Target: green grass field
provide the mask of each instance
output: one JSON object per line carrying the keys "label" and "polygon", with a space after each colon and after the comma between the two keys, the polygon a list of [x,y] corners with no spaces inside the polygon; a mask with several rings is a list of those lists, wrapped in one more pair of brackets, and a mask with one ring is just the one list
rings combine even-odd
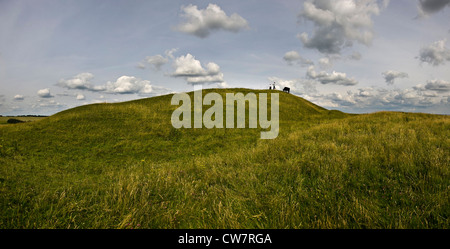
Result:
{"label": "green grass field", "polygon": [[[114,104],[96,104],[77,107],[34,122],[0,125],[0,228],[198,228],[450,228],[450,116],[412,113],[384,112],[370,114],[352,115],[324,109],[296,96],[280,92],[280,135],[274,140],[260,140],[260,129],[174,129],[170,121],[171,113],[178,107],[170,105],[171,95],[162,96]],[[223,95],[227,92],[270,92],[246,89],[203,90],[203,94],[214,91]]]}

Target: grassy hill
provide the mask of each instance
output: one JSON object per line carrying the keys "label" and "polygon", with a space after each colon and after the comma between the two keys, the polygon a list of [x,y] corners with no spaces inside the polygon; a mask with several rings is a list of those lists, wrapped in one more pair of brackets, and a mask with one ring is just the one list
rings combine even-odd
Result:
{"label": "grassy hill", "polygon": [[[280,92],[280,135],[274,140],[260,140],[260,129],[174,129],[170,122],[171,113],[178,107],[170,105],[172,95],[168,95],[114,104],[96,104],[77,107],[34,122],[0,125],[0,228],[450,228],[450,116],[387,112],[359,115],[353,115],[327,110],[293,95]],[[206,89],[203,94],[213,91],[224,95],[228,92],[261,93],[269,90],[231,89]]]}

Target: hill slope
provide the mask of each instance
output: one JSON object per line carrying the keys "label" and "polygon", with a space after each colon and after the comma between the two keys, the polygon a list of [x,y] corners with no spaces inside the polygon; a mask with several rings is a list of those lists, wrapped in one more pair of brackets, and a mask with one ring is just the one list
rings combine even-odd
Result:
{"label": "hill slope", "polygon": [[[220,150],[258,142],[261,129],[174,129],[171,124],[171,113],[178,107],[170,105],[172,94],[151,98],[112,104],[96,104],[77,107],[61,112],[41,121],[13,127],[4,127],[14,138],[21,145],[16,148],[22,153],[58,153],[63,157],[63,161],[70,160],[74,156],[83,156],[99,158],[106,158],[115,162],[119,158],[147,158],[153,161],[164,161],[191,155],[214,153]],[[299,97],[280,92],[280,117],[281,133],[286,133],[292,124],[325,117],[336,117],[335,113],[329,115],[330,112]],[[203,95],[213,91],[220,93],[225,97],[227,90],[215,89],[203,90]],[[252,90],[246,89],[232,89],[232,92],[241,92],[246,94]],[[205,105],[203,112],[209,107]],[[270,91],[257,91],[257,93]],[[346,116],[341,113],[337,115]]]}
{"label": "hill slope", "polygon": [[[171,95],[162,96],[114,104],[98,104],[76,107],[36,122],[0,126],[0,208],[5,211],[0,214],[0,227],[7,228],[290,228],[448,228],[450,211],[448,199],[450,180],[450,118],[446,116],[404,113],[377,113],[366,115],[351,115],[324,109],[296,96],[280,92],[280,134],[275,140],[260,140],[260,129],[173,129],[169,119],[176,106],[170,106]],[[227,92],[270,92],[245,89],[210,89],[202,92],[214,91],[223,95]]]}

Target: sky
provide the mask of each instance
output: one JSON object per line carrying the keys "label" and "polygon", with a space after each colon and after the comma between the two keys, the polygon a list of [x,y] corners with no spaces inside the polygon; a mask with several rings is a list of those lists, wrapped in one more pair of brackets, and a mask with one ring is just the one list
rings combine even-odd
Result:
{"label": "sky", "polygon": [[94,103],[111,103],[193,90],[199,86],[206,88],[236,88],[267,89],[274,81],[277,88],[290,87],[292,93],[326,108],[352,113],[367,113],[383,111],[421,112],[450,115],[450,0],[296,0],[238,0],[216,1],[154,0],[150,1],[130,0],[101,1],[81,0],[50,1],[0,0],[0,115],[50,115],[69,108]]}

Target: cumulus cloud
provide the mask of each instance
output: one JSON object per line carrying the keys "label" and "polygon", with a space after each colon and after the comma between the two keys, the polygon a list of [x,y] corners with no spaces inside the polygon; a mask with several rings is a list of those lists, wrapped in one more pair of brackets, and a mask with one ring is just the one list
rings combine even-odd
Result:
{"label": "cumulus cloud", "polygon": [[329,59],[331,58],[325,57],[324,58],[320,58],[318,62],[320,66],[320,67],[325,68],[330,68],[333,64],[331,60]]}
{"label": "cumulus cloud", "polygon": [[348,58],[340,56],[342,55],[336,54],[327,54],[326,56],[319,59],[318,62],[319,67],[323,69],[327,69],[332,68],[335,62],[342,59],[350,59]]}
{"label": "cumulus cloud", "polygon": [[169,50],[166,50],[165,52],[166,58],[170,59],[174,59],[175,58],[173,54],[177,51],[178,51],[178,48],[173,48]]}
{"label": "cumulus cloud", "polygon": [[146,63],[147,63],[153,66],[156,70],[160,70],[161,66],[162,66],[168,62],[168,58],[166,58],[161,55],[157,55],[153,56],[147,56],[145,59]]}
{"label": "cumulus cloud", "polygon": [[448,96],[445,96],[444,92],[433,93],[428,91],[424,86],[419,86],[411,89],[389,89],[368,87],[342,93],[338,93],[320,94],[320,93],[305,95],[305,98],[319,105],[330,108],[344,108],[350,110],[362,110],[366,111],[371,110],[377,111],[381,110],[414,111],[418,109],[436,106],[444,107],[449,105]]}
{"label": "cumulus cloud", "polygon": [[55,96],[51,95],[50,90],[49,88],[46,88],[44,89],[37,90],[39,91],[37,93],[39,97],[44,98],[51,98]]}
{"label": "cumulus cloud", "polygon": [[85,96],[82,94],[77,94],[76,96],[76,100],[85,100]]}
{"label": "cumulus cloud", "polygon": [[19,101],[24,100],[24,96],[22,95],[15,95],[13,99],[17,101]]}
{"label": "cumulus cloud", "polygon": [[424,88],[431,91],[442,92],[450,92],[450,82],[449,82],[442,80],[429,80],[425,86]]}
{"label": "cumulus cloud", "polygon": [[205,68],[202,66],[200,61],[195,59],[195,57],[188,53],[187,55],[176,58],[173,65],[176,70],[170,75],[173,77],[180,77],[185,78],[188,83],[191,84],[218,83],[224,83],[223,73],[220,71],[220,67],[215,63],[211,62],[207,63]]}
{"label": "cumulus cloud", "polygon": [[[91,81],[94,77],[94,75],[88,72],[83,72],[69,79],[61,79],[57,84],[58,86],[70,89],[91,90],[96,90],[95,87],[92,85]],[[98,90],[102,90],[100,89],[96,89]]]}
{"label": "cumulus cloud", "polygon": [[147,56],[144,60],[139,63],[138,63],[137,67],[141,69],[145,69],[147,65],[150,65],[150,67],[158,71],[160,70],[162,66],[169,62],[169,60],[174,59],[173,53],[177,51],[179,49],[173,48],[175,49],[166,50],[165,52],[165,56],[159,54],[157,55],[151,56]]}
{"label": "cumulus cloud", "polygon": [[446,39],[444,39],[435,42],[427,46],[421,48],[420,52],[419,57],[418,57],[421,62],[425,62],[430,64],[434,66],[443,65],[446,61],[450,61],[450,49],[446,48]]}
{"label": "cumulus cloud", "polygon": [[181,15],[184,19],[184,22],[179,24],[175,29],[181,32],[194,35],[198,37],[203,38],[209,36],[212,31],[223,30],[233,32],[238,32],[244,29],[248,29],[249,28],[247,20],[235,13],[229,16],[216,4],[210,4],[204,9],[200,9],[195,5],[190,4],[190,5],[182,7],[183,14]]}
{"label": "cumulus cloud", "polygon": [[354,41],[366,45],[370,45],[374,37],[372,16],[380,14],[381,8],[387,7],[388,1],[383,1],[380,7],[376,0],[309,0],[304,2],[302,10],[299,15],[300,20],[311,21],[314,25],[314,29],[311,36],[304,32],[297,36],[307,48],[316,49],[321,52],[327,54],[339,54],[343,48],[352,46]]}
{"label": "cumulus cloud", "polygon": [[311,60],[304,58],[296,51],[287,51],[283,57],[283,59],[290,65],[292,65],[296,63],[301,65],[304,66],[312,65],[314,64]]}
{"label": "cumulus cloud", "polygon": [[310,66],[308,69],[306,74],[309,79],[313,79],[321,83],[322,84],[332,84],[348,86],[355,85],[359,83],[355,80],[355,79],[347,77],[346,73],[337,72],[333,71],[332,73],[328,73],[324,71],[316,72],[314,66]]}
{"label": "cumulus cloud", "polygon": [[104,88],[104,92],[109,93],[126,94],[141,93],[145,94],[150,93],[153,91],[151,84],[150,86],[150,81],[146,80],[142,80],[137,78],[133,76],[122,76],[117,79],[117,80],[112,82],[110,81],[101,87]]}
{"label": "cumulus cloud", "polygon": [[357,102],[354,95],[351,95],[351,93],[344,94],[338,93],[331,93],[326,96],[326,98],[332,102],[336,103],[340,106],[352,106],[356,104]]}
{"label": "cumulus cloud", "polygon": [[294,51],[288,51],[290,52],[286,52],[283,58],[285,61],[290,62],[291,62],[301,59],[301,57],[298,52]]}
{"label": "cumulus cloud", "polygon": [[424,17],[428,16],[441,10],[447,6],[450,6],[450,0],[419,0],[418,11],[419,9],[419,16]]}
{"label": "cumulus cloud", "polygon": [[[72,89],[78,89],[91,91],[96,92],[101,92],[115,94],[160,94],[165,92],[169,92],[169,90],[165,88],[151,85],[150,81],[137,78],[133,76],[127,76],[125,75],[120,77],[114,81],[109,81],[102,85],[93,85],[90,80],[94,78],[94,75],[90,73],[81,73],[67,80],[63,79],[59,81],[57,85],[65,88]],[[77,99],[81,98],[82,94],[78,94]]]}
{"label": "cumulus cloud", "polygon": [[407,78],[408,76],[408,74],[407,73],[390,70],[382,73],[383,76],[387,84],[391,85],[394,84],[395,79],[398,78]]}

